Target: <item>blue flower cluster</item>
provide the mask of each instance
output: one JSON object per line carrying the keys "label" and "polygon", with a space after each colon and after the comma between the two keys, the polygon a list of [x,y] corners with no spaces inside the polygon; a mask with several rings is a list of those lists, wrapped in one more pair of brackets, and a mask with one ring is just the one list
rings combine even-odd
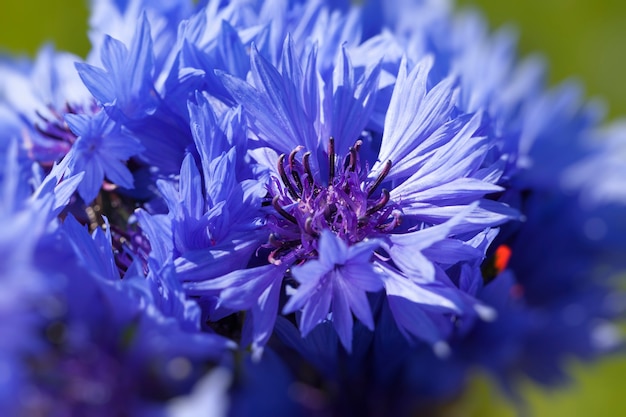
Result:
{"label": "blue flower cluster", "polygon": [[6,58],[0,62],[0,355],[0,414],[19,416],[243,416],[436,415],[437,407],[458,397],[477,368],[488,373],[513,397],[520,377],[551,386],[566,380],[565,360],[589,360],[621,348],[614,322],[626,308],[614,279],[623,268],[626,229],[623,185],[625,126],[603,129],[601,108],[582,101],[576,84],[547,89],[540,59],[517,60],[513,36],[505,31],[490,34],[478,14],[455,14],[447,2],[424,0],[365,1],[295,0],[168,0],[94,0],[90,36],[93,48],[85,60],[45,46],[32,63]]}

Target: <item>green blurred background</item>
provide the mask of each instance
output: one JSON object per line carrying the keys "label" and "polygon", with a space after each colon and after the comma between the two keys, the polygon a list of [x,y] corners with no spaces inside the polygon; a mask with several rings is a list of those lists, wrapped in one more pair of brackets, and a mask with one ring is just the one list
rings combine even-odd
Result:
{"label": "green blurred background", "polygon": [[[471,7],[483,10],[493,29],[507,23],[519,29],[520,53],[539,52],[546,56],[550,65],[550,79],[553,83],[575,76],[585,85],[588,96],[605,98],[611,118],[626,114],[626,82],[622,79],[626,71],[626,1],[615,0],[459,0],[460,7]],[[86,36],[88,14],[86,1],[79,0],[35,1],[12,2],[1,0],[0,11],[0,49],[5,52],[32,56],[43,42],[52,41],[58,47],[84,56],[90,47]],[[574,381],[569,388],[547,392],[531,386],[524,387],[525,394],[529,400],[530,414],[539,417],[618,417],[626,414],[626,396],[623,392],[626,375],[626,358],[612,358],[590,366],[577,364],[572,366]],[[448,411],[448,417],[512,417],[517,414],[497,393],[497,389],[489,385],[483,377],[479,377],[469,393],[455,406]]]}

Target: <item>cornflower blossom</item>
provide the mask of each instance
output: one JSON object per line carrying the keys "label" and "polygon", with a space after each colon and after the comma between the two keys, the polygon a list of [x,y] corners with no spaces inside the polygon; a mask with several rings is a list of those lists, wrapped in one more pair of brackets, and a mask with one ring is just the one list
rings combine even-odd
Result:
{"label": "cornflower blossom", "polygon": [[51,46],[45,46],[38,52],[36,60],[32,64],[20,62],[8,63],[2,66],[2,82],[0,86],[4,103],[18,117],[28,122],[19,124],[24,131],[23,135],[24,147],[30,157],[48,169],[68,152],[76,138],[64,121],[64,114],[92,113],[94,109],[93,100],[74,69],[74,63],[80,58],[69,53],[55,51]]}
{"label": "cornflower blossom", "polygon": [[[313,96],[303,103],[297,102],[307,88],[296,83],[319,78],[320,74],[303,75],[287,39],[281,66],[286,74],[281,74],[253,50],[251,57],[252,77],[257,88],[231,77],[225,78],[225,84],[254,122],[252,129],[261,145],[254,151],[272,171],[267,198],[274,211],[267,220],[267,266],[237,271],[214,280],[190,283],[186,287],[195,295],[240,285],[250,285],[250,298],[256,299],[259,293],[280,285],[288,268],[293,267],[293,276],[301,285],[294,296],[300,301],[287,303],[283,312],[290,313],[302,308],[303,336],[330,313],[344,347],[351,350],[352,312],[373,330],[374,325],[365,291],[375,293],[384,288],[392,307],[406,299],[403,311],[394,311],[398,323],[407,335],[434,343],[440,342],[450,330],[447,326],[438,329],[433,322],[449,315],[473,317],[477,312],[489,315],[488,309],[456,289],[444,271],[445,266],[485,255],[464,240],[449,237],[458,233],[480,242],[476,234],[516,216],[508,207],[480,199],[486,194],[503,190],[488,180],[499,177],[495,166],[481,167],[487,144],[486,138],[472,138],[480,122],[480,114],[449,120],[453,94],[452,81],[442,82],[428,92],[423,90],[431,64],[428,59],[418,64],[410,74],[404,67],[398,77],[386,121],[391,128],[384,132],[379,154],[369,163],[361,160],[362,138],[349,147],[347,140],[365,128],[366,118],[362,116],[361,125],[334,119],[333,102],[324,107],[323,99]],[[365,113],[375,91],[377,69],[372,69],[360,85],[356,81],[345,51],[331,85],[340,85],[333,99],[347,104],[340,110],[347,115]],[[316,120],[307,121],[307,114],[321,114],[325,111],[330,125],[348,125],[351,131],[321,141],[315,129]],[[314,55],[305,57],[314,72]],[[271,104],[278,114],[264,114]],[[398,182],[388,191],[384,186],[389,181]],[[316,103],[322,108],[306,110],[311,103]],[[323,266],[315,267],[318,253]],[[400,103],[408,112],[402,117]],[[265,336],[267,329],[254,329]],[[289,154],[276,154],[290,149]]]}
{"label": "cornflower blossom", "polygon": [[[593,359],[622,346],[613,320],[624,315],[624,302],[611,278],[623,270],[623,193],[618,185],[623,125],[604,130],[598,107],[584,101],[574,83],[547,89],[543,62],[534,56],[519,62],[510,32],[490,33],[477,13],[453,13],[452,3],[436,1],[273,1],[101,1],[93,1],[89,35],[93,48],[84,59],[45,46],[34,61],[4,59],[0,64],[0,227],[0,273],[5,295],[0,297],[0,410],[7,415],[231,415],[433,415],[464,392],[476,368],[489,373],[508,396],[518,399],[517,383],[523,374],[539,384],[554,385],[567,380],[564,358]],[[606,175],[587,175],[601,169]]]}

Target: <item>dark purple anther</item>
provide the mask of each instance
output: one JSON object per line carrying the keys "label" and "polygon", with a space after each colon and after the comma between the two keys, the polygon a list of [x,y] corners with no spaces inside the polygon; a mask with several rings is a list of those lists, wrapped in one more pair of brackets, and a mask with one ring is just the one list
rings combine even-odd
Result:
{"label": "dark purple anther", "polygon": [[303,156],[303,163],[304,173],[306,174],[307,178],[307,183],[308,181],[310,187],[313,187],[314,183],[313,175],[311,170],[310,163],[311,152],[306,152]]}
{"label": "dark purple anther", "polygon": [[368,188],[368,196],[369,198],[383,181],[390,171],[392,166],[392,162],[390,160],[385,163],[385,165],[382,171],[381,172],[374,182]]}
{"label": "dark purple anther", "polygon": [[328,151],[329,165],[329,184],[330,186],[333,182],[335,175],[335,149],[334,138],[331,136],[329,139]]}
{"label": "dark purple anther", "polygon": [[290,194],[293,199],[298,199],[298,193],[297,191],[291,182],[285,170],[284,163],[285,158],[285,154],[281,154],[278,159],[277,166],[278,171],[280,176],[283,183],[287,188]]}

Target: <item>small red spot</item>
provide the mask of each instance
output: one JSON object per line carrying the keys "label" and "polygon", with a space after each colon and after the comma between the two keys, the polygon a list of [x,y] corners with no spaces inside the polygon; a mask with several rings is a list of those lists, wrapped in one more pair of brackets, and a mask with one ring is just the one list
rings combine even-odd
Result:
{"label": "small red spot", "polygon": [[496,250],[494,256],[494,266],[498,274],[505,270],[509,262],[512,252],[509,246],[502,244]]}

